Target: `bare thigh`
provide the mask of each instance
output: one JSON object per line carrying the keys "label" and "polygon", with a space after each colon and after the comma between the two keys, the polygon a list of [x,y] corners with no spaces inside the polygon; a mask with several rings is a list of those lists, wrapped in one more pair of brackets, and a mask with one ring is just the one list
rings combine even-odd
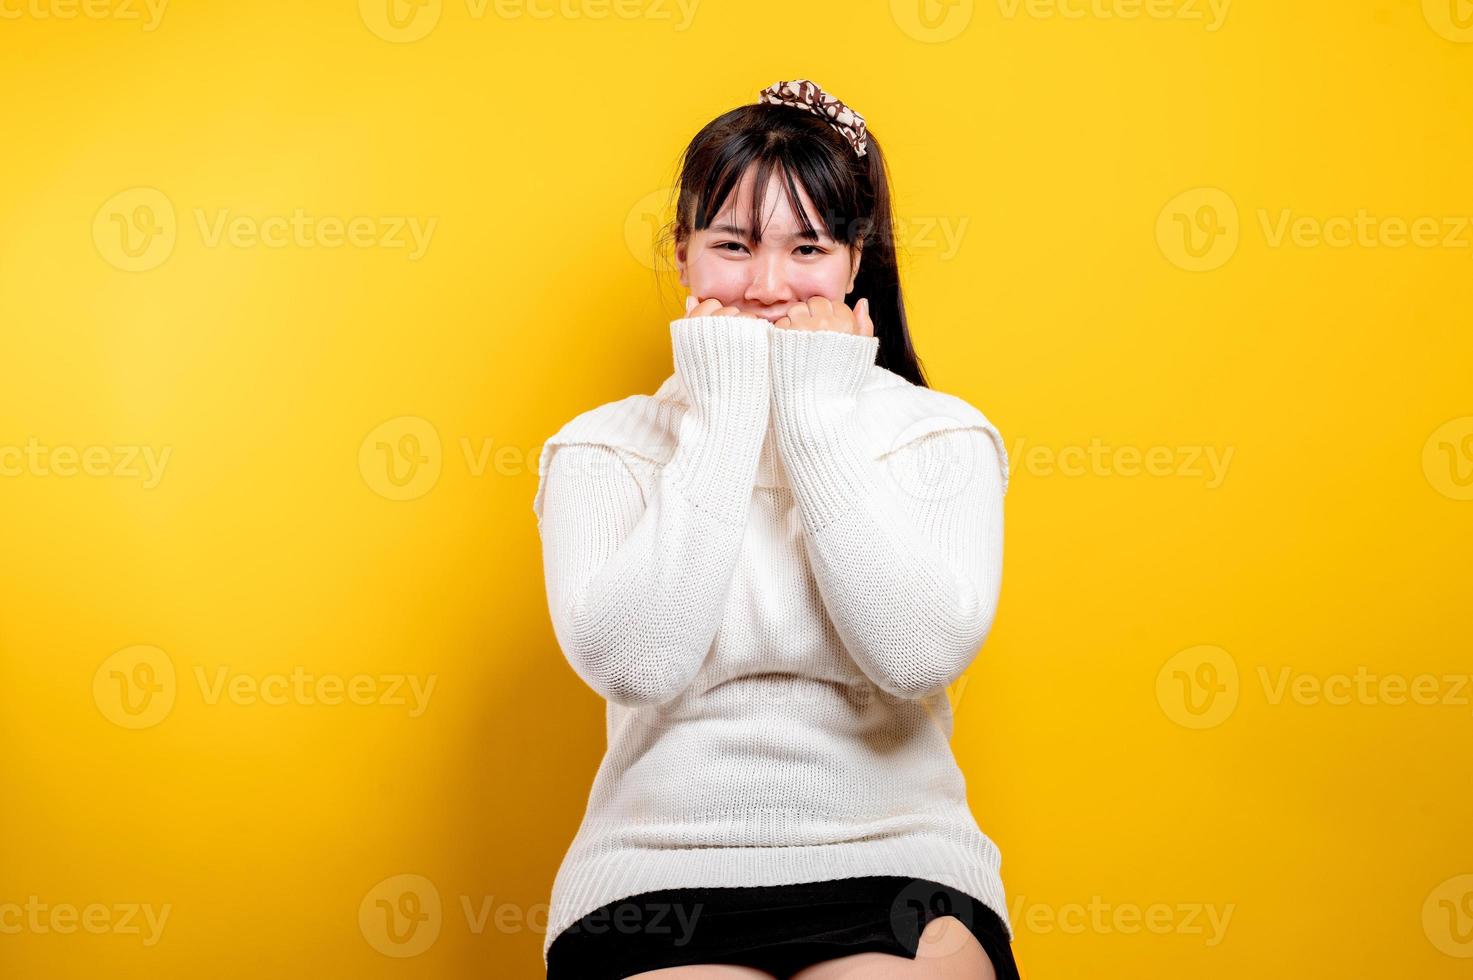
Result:
{"label": "bare thigh", "polygon": [[718,964],[697,964],[659,969],[631,975],[625,980],[775,980],[774,975],[759,969],[745,966]]}
{"label": "bare thigh", "polygon": [[966,925],[954,916],[940,916],[929,923],[921,934],[915,960],[886,953],[869,952],[836,958],[812,965],[794,974],[791,980],[887,980],[903,978],[907,980],[997,980],[990,958]]}

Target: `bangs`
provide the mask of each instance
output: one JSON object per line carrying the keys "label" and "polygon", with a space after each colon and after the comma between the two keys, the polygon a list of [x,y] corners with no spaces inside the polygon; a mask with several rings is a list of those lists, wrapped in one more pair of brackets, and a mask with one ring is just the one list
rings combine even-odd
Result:
{"label": "bangs", "polygon": [[[707,172],[710,178],[695,189],[689,212],[691,230],[708,229],[749,170],[754,170],[752,205],[745,225],[756,243],[762,242],[764,199],[773,173],[779,174],[779,184],[804,234],[819,231],[833,240],[853,245],[859,231],[859,191],[849,172],[834,169],[822,153],[805,152],[805,145],[798,141],[769,139],[756,146],[749,140],[731,140],[726,151]],[[803,202],[797,185],[801,184],[818,214],[810,214]]]}

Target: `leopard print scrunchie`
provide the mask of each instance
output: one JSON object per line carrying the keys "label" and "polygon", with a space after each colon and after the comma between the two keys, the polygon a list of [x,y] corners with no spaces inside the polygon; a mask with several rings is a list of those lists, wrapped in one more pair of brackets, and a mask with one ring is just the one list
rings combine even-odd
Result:
{"label": "leopard print scrunchie", "polygon": [[810,111],[826,119],[852,146],[859,157],[865,157],[867,146],[867,131],[863,117],[836,98],[826,93],[814,82],[804,79],[776,82],[759,93],[758,104],[779,104],[793,106]]}

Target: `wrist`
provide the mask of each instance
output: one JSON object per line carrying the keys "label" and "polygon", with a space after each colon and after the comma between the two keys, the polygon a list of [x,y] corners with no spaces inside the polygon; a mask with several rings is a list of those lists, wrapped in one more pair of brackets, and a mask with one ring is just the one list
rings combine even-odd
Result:
{"label": "wrist", "polygon": [[703,316],[673,320],[670,324],[674,370],[693,407],[704,412],[717,405],[729,403],[752,405],[767,400],[770,383],[770,369],[768,325],[765,321],[733,316]]}

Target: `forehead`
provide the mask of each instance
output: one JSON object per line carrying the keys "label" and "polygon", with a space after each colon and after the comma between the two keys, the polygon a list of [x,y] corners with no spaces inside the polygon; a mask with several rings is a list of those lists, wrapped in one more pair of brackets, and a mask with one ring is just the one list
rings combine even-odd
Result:
{"label": "forehead", "polygon": [[[802,226],[789,200],[786,179],[780,171],[775,170],[769,175],[763,196],[762,219],[764,232],[787,232],[799,230]],[[756,167],[749,167],[717,212],[720,223],[735,218],[731,223],[744,227],[752,211],[756,185]],[[793,182],[801,205],[811,224],[822,232],[823,223],[818,220],[816,209],[803,184],[794,177]]]}

